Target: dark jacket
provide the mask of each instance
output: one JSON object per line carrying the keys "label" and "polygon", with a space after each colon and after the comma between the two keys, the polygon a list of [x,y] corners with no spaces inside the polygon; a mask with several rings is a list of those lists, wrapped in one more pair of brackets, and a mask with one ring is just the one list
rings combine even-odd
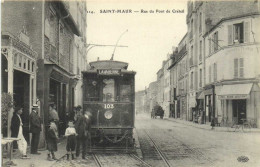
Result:
{"label": "dark jacket", "polygon": [[87,137],[90,131],[91,123],[90,118],[87,119],[83,114],[82,116],[80,116],[77,120],[75,124],[75,128],[78,135],[78,137]]}
{"label": "dark jacket", "polygon": [[47,130],[47,141],[46,139],[47,143],[47,149],[50,151],[57,151],[57,136],[55,134],[54,130],[50,128]]}
{"label": "dark jacket", "polygon": [[32,111],[30,115],[30,132],[33,133],[39,133],[41,130],[41,120],[39,116],[33,111]]}
{"label": "dark jacket", "polygon": [[20,126],[20,122],[21,123],[19,118],[17,114],[15,112],[11,120],[11,137],[18,137],[19,130]]}

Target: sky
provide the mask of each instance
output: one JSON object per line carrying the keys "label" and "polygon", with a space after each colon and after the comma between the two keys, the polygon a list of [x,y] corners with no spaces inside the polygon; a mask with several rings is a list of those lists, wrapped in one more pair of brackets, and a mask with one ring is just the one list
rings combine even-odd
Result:
{"label": "sky", "polygon": [[[187,31],[186,20],[187,8],[187,4],[184,0],[178,1],[173,0],[170,2],[156,2],[152,3],[140,1],[135,1],[120,3],[103,1],[102,3],[92,2],[87,2],[87,9],[89,13],[87,15],[87,44],[116,45],[118,39],[118,45],[123,45],[129,47],[117,47],[114,56],[114,60],[123,61],[129,63],[128,70],[136,71],[136,91],[143,90],[148,87],[150,82],[156,81],[156,73],[162,66],[162,61],[167,59],[167,55],[172,52],[174,46],[178,46],[178,44]],[[99,60],[109,60],[115,47],[97,47],[97,46],[88,50],[87,57],[89,62],[96,61],[99,56]],[[132,10],[132,13],[107,13],[107,10],[121,10],[128,11]],[[173,10],[184,10],[184,13],[173,13]],[[141,10],[149,12],[147,13],[141,13]],[[154,11],[154,13],[150,13],[150,11]]]}

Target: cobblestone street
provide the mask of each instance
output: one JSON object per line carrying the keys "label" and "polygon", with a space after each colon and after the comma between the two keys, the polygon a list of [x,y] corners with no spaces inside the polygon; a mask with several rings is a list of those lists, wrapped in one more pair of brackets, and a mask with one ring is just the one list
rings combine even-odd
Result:
{"label": "cobblestone street", "polygon": [[[144,143],[142,143],[143,138],[145,138],[145,132],[151,137],[166,157],[172,166],[214,166],[219,167],[228,166],[254,166],[256,167],[260,165],[259,154],[260,156],[260,150],[256,148],[260,145],[260,133],[227,132],[222,132],[205,130],[182,124],[170,121],[158,119],[151,119],[147,116],[142,115],[141,117],[137,117],[136,126],[142,151],[144,152]],[[144,155],[144,160],[153,166],[164,165],[158,157],[158,159]],[[249,158],[249,162],[239,162],[237,159],[241,156],[246,156]]]}
{"label": "cobblestone street", "polygon": [[[253,166],[258,167],[260,164],[259,156],[260,150],[255,147],[260,145],[260,133],[227,132],[211,131],[197,128],[183,124],[171,121],[159,119],[151,119],[145,115],[139,115],[136,120],[136,127],[142,152],[143,160],[152,166],[166,166],[150,139],[151,138],[168,161],[170,166],[186,166],[210,166],[220,167],[241,166]],[[96,154],[102,166],[112,167],[127,166],[145,166],[145,165],[125,154]],[[89,155],[86,160],[78,159],[69,161],[64,158],[62,158],[51,166],[72,166],[76,167],[85,166],[97,166],[93,157]],[[239,162],[238,159],[241,156],[245,156],[249,158],[248,162]]]}

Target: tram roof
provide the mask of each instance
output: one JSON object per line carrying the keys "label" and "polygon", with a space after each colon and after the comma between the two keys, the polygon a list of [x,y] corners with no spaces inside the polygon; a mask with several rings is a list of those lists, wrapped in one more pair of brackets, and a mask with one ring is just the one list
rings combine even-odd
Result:
{"label": "tram roof", "polygon": [[102,61],[98,61],[90,62],[89,64],[91,67],[91,69],[123,69],[127,70],[128,66],[128,63],[119,61],[107,60],[100,60]]}
{"label": "tram roof", "polygon": [[[97,72],[98,74],[97,69],[89,69],[91,70],[83,71],[81,72],[84,74],[97,74]],[[119,73],[126,74],[136,74],[136,72],[134,71],[130,71],[123,69],[119,71],[121,72]]]}

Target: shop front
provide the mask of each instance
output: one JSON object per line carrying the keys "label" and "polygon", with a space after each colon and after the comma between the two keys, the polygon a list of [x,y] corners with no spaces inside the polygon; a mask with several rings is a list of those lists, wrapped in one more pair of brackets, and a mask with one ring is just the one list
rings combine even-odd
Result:
{"label": "shop front", "polygon": [[204,104],[205,114],[204,121],[207,122],[211,122],[212,120],[215,116],[215,100],[214,85],[210,85],[206,87],[205,88],[205,89],[203,93],[204,93],[204,97],[205,105]]}
{"label": "shop front", "polygon": [[198,92],[196,96],[196,100],[197,104],[196,109],[196,115],[198,123],[203,124],[205,122],[204,118],[205,118],[204,114],[205,116],[204,109],[204,97],[205,99],[204,91],[200,91],[202,92]]}
{"label": "shop front", "polygon": [[218,97],[221,101],[222,105],[222,109],[224,112],[224,119],[228,121],[227,122],[231,123],[232,122],[238,124],[242,124],[246,121],[251,123],[251,126],[255,127],[259,127],[259,113],[260,105],[259,98],[260,90],[258,84],[252,83],[243,83],[245,84],[241,84],[223,85],[223,86],[220,93]]}
{"label": "shop front", "polygon": [[[2,67],[2,93],[11,93],[14,103],[14,110],[18,110],[18,107],[23,107],[23,112],[21,117],[23,124],[23,134],[27,142],[30,143],[29,122],[29,116],[31,111],[31,107],[36,101],[36,65],[37,53],[30,47],[28,42],[29,40],[27,36],[22,31],[19,36],[20,40],[12,35],[6,33],[2,33],[2,45],[1,49]],[[6,127],[7,128],[6,132],[8,132],[3,136],[10,136],[10,131],[11,119],[13,115],[13,112],[9,112]]]}
{"label": "shop front", "polygon": [[44,83],[45,87],[44,92],[44,96],[40,96],[43,98],[44,105],[43,103],[43,108],[45,112],[44,115],[44,120],[45,128],[47,128],[49,121],[49,106],[52,105],[56,106],[55,110],[57,111],[59,118],[58,126],[58,130],[59,136],[61,136],[65,134],[65,129],[66,129],[69,117],[69,112],[74,110],[73,109],[74,101],[74,96],[75,84],[76,80],[74,80],[74,76],[62,68],[55,64],[49,63],[51,64],[45,64],[45,75]]}

